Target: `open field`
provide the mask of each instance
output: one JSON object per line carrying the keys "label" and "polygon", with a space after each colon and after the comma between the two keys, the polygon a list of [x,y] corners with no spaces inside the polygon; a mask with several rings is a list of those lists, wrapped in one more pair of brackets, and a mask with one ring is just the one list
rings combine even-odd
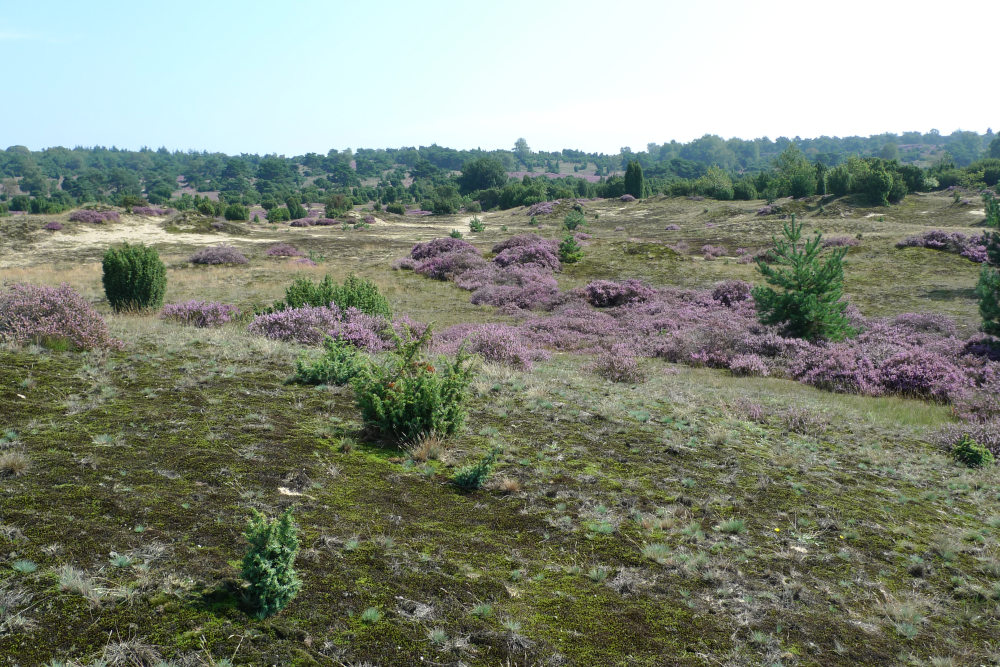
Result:
{"label": "open field", "polygon": [[[108,244],[138,240],[156,246],[168,267],[167,302],[214,299],[246,308],[272,303],[296,275],[362,275],[377,282],[397,314],[442,327],[463,322],[514,322],[512,316],[470,304],[467,291],[390,266],[414,245],[459,229],[482,251],[518,232],[558,238],[566,204],[532,228],[522,210],[478,214],[487,231],[469,235],[467,215],[414,218],[388,215],[367,230],[238,223],[220,230],[203,221],[126,217],[110,226],[69,223],[68,214],[0,219],[0,280],[55,285],[67,281],[105,314],[124,351],[77,353],[32,346],[0,350],[0,452],[23,452],[28,468],[0,481],[0,665],[94,664],[259,665],[1000,665],[1000,479],[995,467],[977,471],[954,464],[933,435],[954,420],[950,406],[917,400],[835,394],[783,379],[733,377],[729,372],[640,359],[648,380],[638,385],[613,384],[593,374],[588,355],[557,353],[528,372],[484,363],[474,383],[468,425],[437,460],[423,460],[371,437],[362,427],[350,390],[284,384],[303,346],[253,337],[238,323],[215,329],[188,329],[148,316],[110,314],[102,292],[100,258]],[[765,249],[786,220],[756,214],[762,203],[658,198],[626,204],[616,200],[588,201],[585,256],[555,276],[564,291],[600,279],[640,278],[655,287],[709,288],[725,279],[757,280],[753,265],[737,263],[735,251]],[[937,193],[910,195],[897,207],[871,209],[833,198],[778,203],[827,236],[861,236],[847,256],[845,291],[866,317],[930,311],[954,318],[963,337],[979,326],[974,287],[981,266],[957,255],[917,248],[896,249],[897,240],[933,229],[979,232],[983,211]],[[260,622],[240,607],[238,574],[250,508],[274,515],[291,505],[300,527],[302,592],[281,614]],[[452,468],[472,462],[496,444],[504,449],[491,486],[462,494],[449,483]],[[246,266],[194,266],[185,261],[193,251],[224,241],[251,257]],[[279,240],[313,255],[314,268],[263,255]],[[729,249],[713,262],[698,251],[705,243]],[[56,233],[41,229],[51,219],[66,226]]]}

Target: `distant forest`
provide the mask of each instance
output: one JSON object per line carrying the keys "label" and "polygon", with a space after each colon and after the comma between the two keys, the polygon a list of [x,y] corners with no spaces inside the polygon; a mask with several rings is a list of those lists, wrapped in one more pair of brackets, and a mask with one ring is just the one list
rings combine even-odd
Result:
{"label": "distant forest", "polygon": [[[507,151],[457,150],[436,145],[393,149],[349,149],[293,156],[170,151],[165,148],[134,151],[102,147],[50,148],[35,152],[17,145],[0,152],[0,215],[8,211],[57,212],[88,203],[120,204],[126,199],[182,209],[205,207],[207,213],[226,204],[284,206],[290,197],[299,202],[325,202],[334,209],[373,202],[399,209],[416,206],[444,214],[463,206],[468,210],[507,208],[565,197],[621,196],[626,190],[622,173],[633,163],[644,177],[638,195],[707,196],[722,199],[766,199],[822,193],[868,193],[872,199],[891,201],[910,191],[955,186],[994,186],[1000,176],[1000,137],[961,130],[948,135],[933,131],[856,137],[725,139],[711,134],[687,143],[650,143],[640,152],[626,146],[613,155],[568,149],[556,152],[533,151],[523,138]],[[215,204],[202,204],[200,193],[212,193]]]}

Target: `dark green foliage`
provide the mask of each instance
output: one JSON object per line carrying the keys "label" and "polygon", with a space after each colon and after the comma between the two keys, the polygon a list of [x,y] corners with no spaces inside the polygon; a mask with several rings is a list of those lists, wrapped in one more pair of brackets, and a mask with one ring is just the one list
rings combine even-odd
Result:
{"label": "dark green foliage", "polygon": [[844,313],[848,303],[842,300],[843,266],[842,260],[849,247],[835,248],[821,265],[820,258],[822,252],[821,235],[818,231],[813,240],[799,246],[802,234],[802,224],[796,225],[794,214],[790,225],[784,225],[783,232],[784,240],[773,239],[774,245],[769,258],[757,260],[758,270],[769,284],[781,288],[781,293],[764,286],[756,286],[752,291],[760,321],[766,325],[784,324],[789,334],[809,340],[840,340],[854,333]]}
{"label": "dark green foliage", "polygon": [[840,165],[829,171],[827,175],[827,185],[831,193],[837,196],[843,196],[849,193],[851,189],[851,175],[846,166]]}
{"label": "dark green foliage", "polygon": [[898,172],[891,172],[892,182],[889,193],[887,195],[887,199],[892,202],[898,202],[904,199],[905,195],[909,193],[909,187],[904,176]]}
{"label": "dark green foliage", "polygon": [[624,186],[625,194],[630,194],[637,199],[643,198],[644,194],[644,180],[642,168],[638,161],[629,161],[626,170],[624,182]]}
{"label": "dark green foliage", "polygon": [[129,194],[122,197],[119,203],[127,212],[131,213],[133,207],[140,206],[147,206],[149,202],[141,196]]}
{"label": "dark green foliage", "polygon": [[286,198],[286,204],[289,217],[290,220],[295,220],[307,217],[307,211],[302,206],[299,197],[295,196],[290,196]]}
{"label": "dark green foliage", "polygon": [[571,231],[575,230],[586,222],[584,215],[580,212],[574,210],[569,212],[564,219],[564,225],[567,230]]}
{"label": "dark green foliage", "polygon": [[228,205],[224,213],[225,220],[236,221],[245,221],[249,219],[249,208],[238,203],[234,203]]}
{"label": "dark green foliage", "polygon": [[132,245],[125,243],[120,249],[110,248],[104,254],[102,263],[103,269],[102,281],[109,304],[116,311],[136,309],[157,309],[162,305],[167,284],[166,269],[156,250],[140,244]]}
{"label": "dark green foliage", "polygon": [[864,194],[872,205],[879,206],[887,206],[889,203],[888,199],[889,195],[892,190],[893,182],[892,175],[881,166],[877,166],[866,170],[860,174],[860,178],[857,184],[858,189]]}
{"label": "dark green foliage", "polygon": [[496,461],[502,450],[498,447],[492,449],[476,463],[459,469],[455,473],[452,480],[455,485],[461,489],[466,490],[476,490],[482,488],[488,480]]}
{"label": "dark green foliage", "polygon": [[11,198],[9,206],[9,211],[28,211],[30,206],[31,199],[25,195],[16,195]]}
{"label": "dark green foliage", "polygon": [[206,216],[211,217],[218,215],[218,212],[215,203],[207,198],[204,198],[198,202],[196,207],[199,212]]}
{"label": "dark green foliage", "polygon": [[288,508],[278,519],[270,521],[256,509],[252,509],[245,535],[250,547],[242,559],[241,575],[248,585],[246,596],[258,619],[263,619],[278,613],[297,595],[302,585],[294,570],[294,562],[299,550],[296,528],[291,519],[292,509]]}
{"label": "dark green foliage", "polygon": [[475,233],[479,233],[484,232],[486,228],[485,224],[480,221],[477,217],[473,217],[469,223],[470,232]]}
{"label": "dark green foliage", "polygon": [[318,307],[322,306],[337,305],[342,311],[352,307],[370,315],[380,315],[388,319],[392,318],[392,310],[387,300],[376,284],[368,279],[351,274],[342,285],[338,285],[328,274],[318,284],[307,278],[296,278],[286,290],[285,300],[275,303],[275,310],[308,306]]}
{"label": "dark green foliage", "polygon": [[365,361],[356,348],[349,344],[326,336],[323,342],[324,356],[316,360],[310,360],[304,356],[299,357],[295,363],[294,381],[303,384],[322,384],[342,386],[346,384],[356,377]]}
{"label": "dark green foliage", "polygon": [[492,156],[484,156],[469,161],[462,165],[462,173],[458,180],[459,186],[462,194],[469,194],[479,190],[498,189],[505,186],[508,179],[503,163],[499,158]]}
{"label": "dark green foliage", "polygon": [[[987,266],[983,266],[975,289],[979,302],[979,311],[983,321],[982,330],[991,335],[1000,336],[1000,273],[997,269]],[[997,245],[992,238],[988,248],[991,264],[997,256]],[[996,237],[997,233],[995,231],[990,237]]]}
{"label": "dark green foliage", "polygon": [[955,460],[971,468],[978,468],[993,465],[995,461],[993,455],[985,446],[978,443],[974,440],[968,434],[964,434],[961,440],[952,448],[952,455]]}
{"label": "dark green foliage", "polygon": [[380,362],[366,365],[351,382],[364,424],[378,428],[383,434],[403,440],[411,439],[425,433],[452,434],[462,427],[466,418],[465,405],[473,371],[469,354],[461,348],[453,361],[443,358],[438,358],[436,367],[422,353],[431,338],[431,326],[419,338],[413,338],[408,331],[405,339],[394,334],[396,347]]}
{"label": "dark green foliage", "polygon": [[395,202],[387,205],[386,208],[386,212],[398,215],[405,215],[406,211],[405,205],[399,202]]}
{"label": "dark green foliage", "polygon": [[559,246],[559,256],[560,262],[570,264],[578,262],[583,257],[583,252],[572,233],[568,233]]}
{"label": "dark green foliage", "polygon": [[291,219],[288,209],[280,206],[276,206],[268,211],[266,217],[269,222],[285,222]]}
{"label": "dark green foliage", "polygon": [[456,229],[452,229],[451,233],[448,235],[452,238],[456,238],[459,239],[463,238],[463,234],[458,230]]}
{"label": "dark green foliage", "polygon": [[816,162],[816,194],[823,195],[827,195],[827,186],[826,177],[827,167],[821,162]]}
{"label": "dark green foliage", "polygon": [[[338,217],[342,215],[352,208],[353,204],[353,200],[342,194],[331,194],[324,200],[325,210],[325,215],[330,218]],[[402,211],[405,213],[405,206]]]}
{"label": "dark green foliage", "polygon": [[733,185],[733,198],[737,200],[750,201],[758,198],[758,193],[752,180],[748,178],[744,178],[735,182]]}
{"label": "dark green foliage", "polygon": [[278,206],[278,202],[276,200],[272,195],[269,194],[262,197],[261,202],[261,206],[264,210],[269,212],[273,209]]}
{"label": "dark green foliage", "polygon": [[434,189],[433,212],[438,215],[443,215],[456,213],[461,206],[461,199],[459,196],[457,188],[451,185],[442,185]]}

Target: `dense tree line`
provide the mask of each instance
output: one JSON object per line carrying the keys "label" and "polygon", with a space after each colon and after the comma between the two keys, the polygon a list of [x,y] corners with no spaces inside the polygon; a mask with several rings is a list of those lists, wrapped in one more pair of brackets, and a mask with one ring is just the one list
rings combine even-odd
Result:
{"label": "dense tree line", "polygon": [[[892,202],[911,191],[956,185],[995,185],[1000,174],[1000,139],[992,133],[956,132],[946,137],[934,130],[928,133],[912,132],[859,137],[729,139],[708,135],[688,143],[648,144],[645,151],[634,152],[626,146],[615,156],[569,149],[556,152],[533,151],[523,137],[509,151],[457,150],[435,145],[392,149],[330,150],[327,154],[309,153],[296,157],[141,149],[137,151],[101,147],[53,148],[33,152],[20,145],[0,151],[0,198],[13,210],[55,212],[87,202],[121,203],[125,197],[181,208],[220,208],[219,216],[229,204],[278,206],[294,196],[300,204],[324,203],[332,212],[373,200],[387,206],[413,205],[443,213],[462,207],[505,208],[570,197],[615,197],[627,193],[711,196],[721,199],[767,199],[815,194],[863,194],[875,203]],[[198,193],[219,192],[221,205],[203,204],[200,196],[173,196],[182,185]],[[554,179],[553,175],[571,169],[575,175],[583,170],[600,176],[599,182],[566,173]],[[925,170],[913,164],[918,160],[933,165]]]}

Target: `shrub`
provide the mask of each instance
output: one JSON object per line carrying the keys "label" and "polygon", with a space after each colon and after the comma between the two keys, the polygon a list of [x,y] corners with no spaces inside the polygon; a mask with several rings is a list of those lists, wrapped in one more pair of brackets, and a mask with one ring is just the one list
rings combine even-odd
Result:
{"label": "shrub", "polygon": [[452,362],[440,357],[437,368],[424,357],[423,350],[432,336],[430,326],[419,337],[413,338],[410,331],[404,331],[405,338],[393,333],[395,347],[382,362],[367,365],[351,382],[364,423],[379,429],[384,434],[407,440],[432,431],[445,436],[454,433],[463,425],[466,415],[464,406],[473,370],[468,353],[460,349]]}
{"label": "shrub", "polygon": [[656,292],[653,288],[635,279],[629,279],[622,282],[616,282],[604,280],[593,281],[586,286],[584,291],[588,302],[592,305],[599,308],[614,307],[635,303],[639,303],[647,301],[654,297]]}
{"label": "shrub", "polygon": [[827,185],[830,192],[837,196],[843,196],[849,193],[851,189],[851,173],[845,165],[841,165],[834,168],[827,173]]}
{"label": "shrub", "polygon": [[386,212],[389,213],[399,215],[406,215],[406,208],[402,203],[396,202],[395,203],[391,203],[386,206]]}
{"label": "shrub", "polygon": [[733,199],[748,201],[758,199],[758,193],[752,181],[748,177],[735,182],[733,186]]}
{"label": "shrub", "polygon": [[224,264],[248,264],[248,259],[233,246],[222,245],[206,247],[196,252],[190,257],[188,261],[195,264],[215,265]]}
{"label": "shrub", "polygon": [[42,343],[65,341],[77,349],[120,349],[124,345],[109,336],[105,321],[82,296],[65,283],[58,288],[21,283],[11,284],[6,292],[0,294],[0,338],[18,344],[33,342]]}
{"label": "shrub", "polygon": [[288,508],[278,519],[270,521],[256,509],[252,509],[245,536],[249,543],[249,548],[242,560],[242,577],[248,583],[247,598],[259,619],[263,619],[275,614],[285,607],[298,593],[303,583],[297,578],[293,565],[299,549],[296,528],[291,519],[292,509]]}
{"label": "shrub", "polygon": [[768,325],[784,324],[791,335],[809,340],[820,339],[839,340],[854,333],[844,313],[848,304],[840,300],[842,296],[843,269],[842,260],[848,248],[835,249],[821,266],[820,259],[822,235],[817,231],[815,238],[800,248],[802,225],[796,226],[794,214],[790,224],[783,227],[784,241],[774,240],[772,263],[784,268],[774,268],[765,259],[757,259],[758,269],[768,283],[782,289],[781,294],[768,287],[755,287],[752,292],[761,323]]}
{"label": "shrub", "polygon": [[584,215],[582,213],[575,211],[571,211],[564,217],[564,227],[570,231],[574,231],[586,222]]}
{"label": "shrub", "polygon": [[73,222],[81,222],[95,224],[100,224],[109,221],[120,222],[120,217],[118,213],[113,211],[109,211],[101,212],[89,210],[78,210],[70,214],[69,220]]}
{"label": "shrub", "polygon": [[300,197],[292,195],[286,198],[286,204],[288,215],[290,220],[295,220],[305,218],[308,216],[307,211],[302,207]]}
{"label": "shrub", "polygon": [[325,352],[323,356],[316,360],[310,360],[304,356],[296,360],[294,380],[304,384],[330,384],[340,386],[349,383],[359,372],[364,360],[358,353],[357,349],[343,341],[335,339],[329,336],[325,336],[323,342]]}
{"label": "shrub", "polygon": [[701,250],[707,258],[711,258],[713,259],[727,255],[728,249],[723,246],[717,247],[707,244],[702,246]]}
{"label": "shrub", "polygon": [[676,224],[670,224],[665,227],[666,232],[667,231],[677,231],[682,230],[680,226]]}
{"label": "shrub", "polygon": [[103,257],[103,287],[109,303],[116,312],[129,309],[157,309],[162,305],[167,283],[166,268],[155,249],[140,244],[132,245],[125,243],[120,249],[108,248]]}
{"label": "shrub", "polygon": [[161,217],[169,214],[173,209],[167,209],[144,206],[137,206],[132,208],[131,212],[136,215],[152,217]]}
{"label": "shrub", "polygon": [[463,237],[462,233],[458,230],[457,229],[453,229],[450,234],[449,237],[459,239],[463,238]]}
{"label": "shrub", "polygon": [[452,481],[459,488],[465,490],[476,490],[482,488],[488,480],[497,459],[501,452],[501,448],[493,448],[476,463],[466,467],[461,468],[456,471]]}
{"label": "shrub", "polygon": [[741,376],[760,377],[767,377],[771,371],[765,359],[756,354],[737,354],[732,357],[729,362],[729,368],[733,375]]}
{"label": "shrub", "polygon": [[335,220],[330,218],[323,217],[315,219],[315,226],[333,226],[339,223]]}
{"label": "shrub", "polygon": [[415,268],[415,272],[424,276],[440,280],[447,280],[470,270],[483,266],[485,262],[476,252],[459,251],[440,255],[420,262]]}
{"label": "shrub", "polygon": [[988,266],[983,266],[975,290],[979,301],[978,308],[983,321],[982,328],[984,332],[993,335],[1000,335],[1000,271]]}
{"label": "shrub", "polygon": [[368,279],[351,275],[339,286],[328,274],[318,284],[307,278],[296,278],[286,290],[285,299],[275,304],[275,310],[301,308],[305,306],[320,307],[336,305],[343,311],[353,308],[365,314],[392,318],[392,312],[388,302],[375,283]]}
{"label": "shrub", "polygon": [[282,222],[286,222],[292,219],[287,208],[276,206],[267,211],[266,218],[269,222],[275,223]]}
{"label": "shrub", "polygon": [[414,245],[410,254],[411,258],[415,260],[423,260],[458,251],[480,254],[479,250],[467,241],[452,237],[442,238]]}
{"label": "shrub", "polygon": [[[621,196],[622,201],[632,201],[643,197],[644,183],[644,178],[642,168],[639,162],[630,160],[627,166],[624,179],[624,184],[626,195]],[[624,196],[631,196],[632,200],[626,200]]]}
{"label": "shrub", "polygon": [[631,202],[636,201],[636,197],[631,194],[625,194],[620,197],[619,196],[620,201],[625,202]]}
{"label": "shrub", "polygon": [[491,262],[501,267],[507,267],[513,265],[520,265],[525,266],[532,265],[548,271],[558,271],[561,267],[560,261],[553,249],[551,244],[542,242],[537,244],[509,247],[495,256]]}
{"label": "shrub", "polygon": [[992,454],[985,446],[978,443],[967,434],[963,434],[962,439],[956,444],[952,450],[952,455],[955,460],[971,468],[979,468],[994,464],[994,458]]}
{"label": "shrub", "polygon": [[470,232],[475,233],[480,233],[485,231],[485,226],[478,218],[474,216],[469,223]]}
{"label": "shrub", "polygon": [[593,370],[597,375],[617,383],[628,383],[632,384],[645,381],[645,377],[639,366],[634,352],[629,345],[621,343],[617,343],[612,345],[599,354],[593,366]]}
{"label": "shrub", "polygon": [[417,262],[410,257],[404,257],[396,259],[390,267],[394,270],[411,270],[415,269]]}
{"label": "shrub", "polygon": [[712,292],[712,298],[717,301],[728,307],[751,299],[753,286],[748,282],[740,280],[727,280],[717,285]]}
{"label": "shrub", "polygon": [[63,229],[63,227],[60,223],[55,221],[51,221],[44,226],[44,230],[54,231],[58,231]]}
{"label": "shrub", "polygon": [[[553,207],[559,202],[553,201],[543,201],[532,205],[523,213],[527,216],[531,216],[533,219],[539,215],[548,215],[553,213]],[[538,224],[536,220],[534,224]]]}
{"label": "shrub", "polygon": [[822,245],[824,248],[831,247],[853,247],[860,246],[860,240],[854,237],[846,236],[841,236],[839,237],[831,237],[824,239]]}
{"label": "shrub", "polygon": [[583,253],[582,249],[572,234],[567,234],[559,246],[559,260],[563,263],[570,264],[578,262],[582,259]]}
{"label": "shrub", "polygon": [[298,228],[309,227],[313,226],[315,223],[313,219],[309,218],[302,218],[294,220],[290,223],[290,227],[294,227]]}
{"label": "shrub", "polygon": [[514,327],[502,324],[487,324],[480,327],[472,333],[471,338],[470,352],[481,355],[485,360],[519,368],[530,372],[534,355],[524,343],[518,330]]}
{"label": "shrub", "polygon": [[220,326],[231,321],[234,316],[238,316],[240,311],[233,305],[216,302],[204,302],[194,300],[186,302],[165,305],[160,315],[162,319],[175,322],[179,324],[198,327],[209,327]]}
{"label": "shrub", "polygon": [[301,256],[304,254],[296,248],[286,243],[278,243],[265,251],[266,256],[283,257],[296,257]]}

